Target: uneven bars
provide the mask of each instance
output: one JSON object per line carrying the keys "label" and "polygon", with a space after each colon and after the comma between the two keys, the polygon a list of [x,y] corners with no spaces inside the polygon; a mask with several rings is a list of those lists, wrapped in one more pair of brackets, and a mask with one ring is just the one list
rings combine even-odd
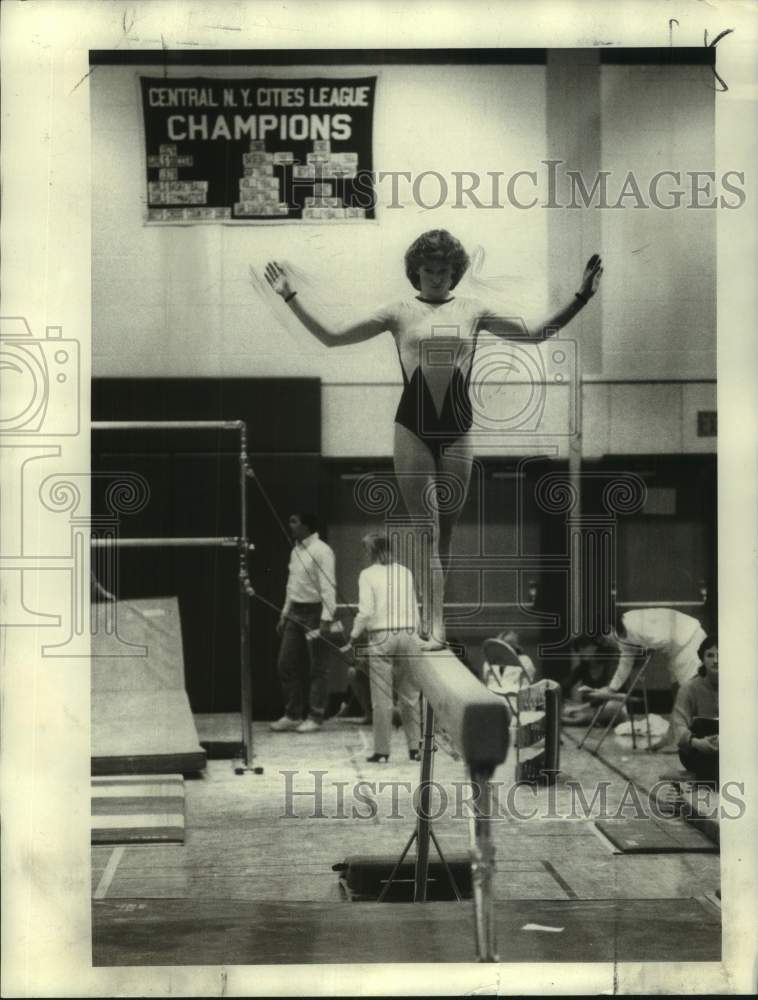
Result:
{"label": "uneven bars", "polygon": [[[472,601],[468,602],[444,602],[444,609],[475,608],[480,609],[519,608],[529,609],[534,607],[533,602],[481,602]],[[336,610],[350,611],[359,609],[357,603],[336,604]]]}
{"label": "uneven bars", "polygon": [[[97,548],[107,548],[112,547],[121,548],[158,547],[228,547],[239,548],[243,539],[236,537],[184,537],[162,538],[111,538],[107,537],[99,538],[92,537],[90,541],[91,546]],[[246,547],[249,551],[254,549],[254,545],[246,541]]]}
{"label": "uneven bars", "polygon": [[680,600],[674,601],[663,601],[657,600],[653,602],[644,602],[640,601],[632,602],[616,602],[616,608],[639,608],[660,609],[682,607],[688,607],[690,608],[704,606],[708,602],[705,600],[700,600],[684,601]]}
{"label": "uneven bars", "polygon": [[241,430],[244,425],[244,421],[93,421],[90,426],[92,430],[174,430],[201,429],[225,431]]}
{"label": "uneven bars", "polygon": [[252,683],[250,657],[250,620],[248,598],[253,594],[246,561],[247,552],[254,549],[247,538],[246,482],[253,474],[248,464],[247,447],[247,425],[245,421],[180,421],[93,421],[90,426],[92,431],[196,430],[238,431],[240,435],[240,464],[241,536],[225,538],[176,538],[162,539],[152,538],[132,539],[114,538],[91,539],[91,546],[97,548],[114,547],[118,548],[159,547],[167,548],[190,547],[235,547],[239,553],[239,583],[241,719],[244,766],[234,770],[239,773],[249,770],[253,755],[252,720]]}

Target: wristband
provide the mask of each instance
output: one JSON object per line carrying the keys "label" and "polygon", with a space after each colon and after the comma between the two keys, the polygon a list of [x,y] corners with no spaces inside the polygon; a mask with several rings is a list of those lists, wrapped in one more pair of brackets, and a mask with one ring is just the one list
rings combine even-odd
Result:
{"label": "wristband", "polygon": [[575,298],[579,299],[585,306],[588,304],[589,299],[583,295],[579,292],[575,292]]}
{"label": "wristband", "polygon": [[288,303],[297,295],[297,291],[292,291],[289,295],[284,298],[284,303]]}

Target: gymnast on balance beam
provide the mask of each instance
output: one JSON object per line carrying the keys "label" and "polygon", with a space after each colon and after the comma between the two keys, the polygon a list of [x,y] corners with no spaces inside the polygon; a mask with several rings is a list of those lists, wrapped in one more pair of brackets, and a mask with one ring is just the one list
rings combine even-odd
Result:
{"label": "gymnast on balance beam", "polygon": [[[470,262],[463,245],[447,231],[438,229],[422,233],[405,252],[405,272],[416,294],[384,306],[354,322],[340,325],[318,316],[306,292],[296,286],[287,266],[271,260],[265,267],[266,280],[306,329],[327,347],[364,342],[386,331],[393,333],[405,385],[395,417],[394,469],[409,515],[417,521],[414,551],[425,552],[425,535],[430,544],[430,564],[410,566],[420,594],[422,629],[429,650],[443,647],[446,639],[443,616],[445,579],[450,563],[452,533],[468,493],[473,458],[472,411],[469,388],[479,330],[509,339],[539,342],[562,329],[595,295],[603,268],[597,253],[590,258],[576,294],[547,319],[530,328],[520,319],[509,318],[477,298],[452,295]],[[452,477],[458,484],[456,503],[438,504],[439,488]],[[455,358],[452,364],[434,363],[442,347]],[[444,336],[434,335],[444,325]],[[430,516],[432,538],[428,539]]]}

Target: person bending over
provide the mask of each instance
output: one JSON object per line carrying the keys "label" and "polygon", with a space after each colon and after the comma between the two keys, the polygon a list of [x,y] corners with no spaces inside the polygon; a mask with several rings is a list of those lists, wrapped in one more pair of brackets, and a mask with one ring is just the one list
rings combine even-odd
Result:
{"label": "person bending over", "polygon": [[679,686],[696,675],[699,665],[697,650],[706,635],[698,620],[671,608],[648,608],[630,611],[622,615],[617,623],[616,634],[621,650],[618,666],[608,685],[592,691],[589,698],[593,701],[600,701],[621,690],[628,680],[633,667],[646,653],[657,651],[665,655],[673,693],[675,697]]}
{"label": "person bending over", "polygon": [[[573,643],[574,651],[578,659],[567,682],[568,700],[563,704],[562,721],[565,725],[586,725],[592,721],[599,706],[591,703],[598,690],[607,691],[609,680],[618,662],[618,648],[603,638],[583,635],[576,638]],[[606,724],[613,716],[618,706],[616,702],[609,700],[604,703],[596,721],[601,724]],[[616,717],[619,723],[627,719],[626,709],[622,709]]]}

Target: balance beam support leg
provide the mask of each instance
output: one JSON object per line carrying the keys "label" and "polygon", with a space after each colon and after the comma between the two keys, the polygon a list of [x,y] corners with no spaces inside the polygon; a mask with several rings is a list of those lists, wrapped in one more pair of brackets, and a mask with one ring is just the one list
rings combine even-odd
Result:
{"label": "balance beam support leg", "polygon": [[496,943],[492,884],[494,871],[495,849],[491,837],[492,798],[491,791],[491,772],[483,772],[472,769],[470,773],[473,791],[475,816],[474,821],[475,836],[471,851],[472,861],[472,884],[474,896],[475,924],[475,934],[478,962],[498,962]]}
{"label": "balance beam support leg", "polygon": [[424,699],[424,725],[421,756],[422,760],[419,793],[419,806],[417,822],[416,857],[414,891],[414,902],[426,902],[430,835],[431,830],[430,817],[431,784],[433,767],[434,711],[429,701]]}

